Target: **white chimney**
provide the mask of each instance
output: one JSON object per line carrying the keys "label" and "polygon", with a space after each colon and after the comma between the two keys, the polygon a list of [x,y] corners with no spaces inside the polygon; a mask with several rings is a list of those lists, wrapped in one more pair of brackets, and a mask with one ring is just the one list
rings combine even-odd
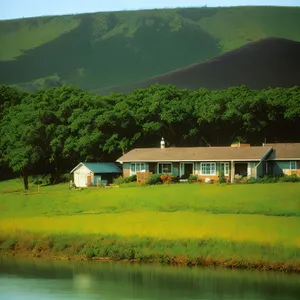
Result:
{"label": "white chimney", "polygon": [[163,137],[160,143],[161,147],[161,149],[165,148],[165,142]]}

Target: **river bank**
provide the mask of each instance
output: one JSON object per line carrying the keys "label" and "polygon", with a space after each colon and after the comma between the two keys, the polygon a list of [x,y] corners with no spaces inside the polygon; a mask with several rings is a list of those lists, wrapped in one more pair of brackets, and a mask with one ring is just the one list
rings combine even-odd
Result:
{"label": "river bank", "polygon": [[117,237],[115,236],[107,237],[91,235],[92,236],[73,236],[59,235],[43,236],[31,235],[27,233],[19,236],[1,238],[0,254],[6,256],[15,256],[59,260],[83,260],[106,261],[118,261],[136,263],[160,263],[165,265],[194,266],[206,266],[221,267],[233,269],[251,269],[293,272],[300,273],[300,268],[299,249],[280,245],[265,245],[248,242],[236,242],[230,241],[209,239],[195,240],[156,240],[149,238],[132,237],[132,238]]}

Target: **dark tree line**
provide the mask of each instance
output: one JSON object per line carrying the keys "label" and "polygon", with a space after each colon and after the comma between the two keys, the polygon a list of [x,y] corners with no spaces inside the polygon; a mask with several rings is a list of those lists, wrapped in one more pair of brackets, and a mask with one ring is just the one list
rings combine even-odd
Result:
{"label": "dark tree line", "polygon": [[218,91],[202,89],[195,91],[181,90],[171,85],[166,86],[154,85],[146,89],[136,90],[129,95],[112,93],[108,96],[90,94],[72,86],[67,86],[44,89],[34,93],[25,93],[4,85],[0,85],[0,166],[3,180],[7,174],[14,172],[21,175],[24,179],[25,188],[28,188],[28,175],[33,174],[51,174],[51,182],[55,184],[61,174],[68,171],[80,161],[103,161],[114,160],[134,147],[158,147],[161,137],[165,138],[168,146],[228,145],[233,142],[240,141],[256,144],[266,142],[294,142],[300,140],[300,87],[268,89],[259,91],[251,90],[244,86]]}

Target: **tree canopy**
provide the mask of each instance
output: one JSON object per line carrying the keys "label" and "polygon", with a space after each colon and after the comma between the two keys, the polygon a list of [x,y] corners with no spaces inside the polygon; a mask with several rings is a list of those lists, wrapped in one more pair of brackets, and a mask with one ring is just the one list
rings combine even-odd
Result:
{"label": "tree canopy", "polygon": [[272,142],[292,142],[299,141],[300,115],[300,87],[259,90],[251,90],[244,86],[233,87],[226,90],[214,91],[203,89],[195,91],[181,90],[172,85],[153,85],[146,89],[135,90],[129,95],[112,93],[108,96],[97,95],[86,92],[72,86],[55,87],[28,94],[4,85],[0,85],[0,132],[1,136],[0,149],[0,168],[4,170],[10,169],[24,177],[25,188],[28,188],[28,176],[35,173],[42,174],[51,174],[51,182],[55,183],[63,172],[68,171],[80,161],[113,161],[126,152],[135,147],[158,147],[161,137],[164,137],[168,146],[187,146],[228,145],[237,140],[259,145],[265,141]]}

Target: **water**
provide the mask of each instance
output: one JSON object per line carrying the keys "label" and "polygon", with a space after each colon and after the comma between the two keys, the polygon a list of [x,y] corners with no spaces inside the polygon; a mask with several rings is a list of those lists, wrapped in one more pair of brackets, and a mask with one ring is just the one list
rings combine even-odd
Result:
{"label": "water", "polygon": [[300,299],[300,275],[268,272],[227,270],[223,269],[202,268],[165,267],[158,265],[144,265],[124,263],[56,261],[14,259],[2,257],[0,261],[0,299],[12,300],[17,299],[102,299],[108,300],[119,299],[159,299],[214,300],[218,299],[227,300],[243,299],[252,300],[285,300]]}

